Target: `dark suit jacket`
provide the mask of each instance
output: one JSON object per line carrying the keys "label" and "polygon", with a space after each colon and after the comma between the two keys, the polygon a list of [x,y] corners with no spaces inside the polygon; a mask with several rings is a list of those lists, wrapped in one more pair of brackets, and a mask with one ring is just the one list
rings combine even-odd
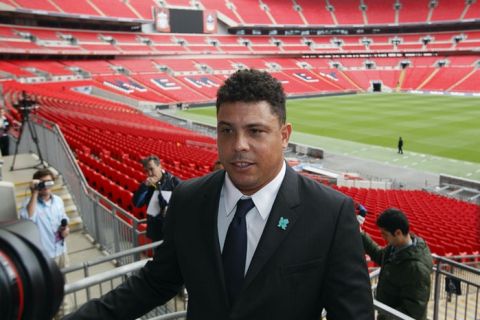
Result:
{"label": "dark suit jacket", "polygon": [[[243,288],[235,304],[229,305],[224,279],[217,227],[219,197],[224,178],[224,171],[218,171],[206,176],[181,183],[173,193],[167,215],[164,242],[158,249],[153,260],[146,265],[137,275],[131,277],[122,285],[102,298],[86,305],[74,316],[67,319],[93,319],[92,314],[101,319],[133,319],[172,298],[184,283],[189,294],[188,319],[199,320],[207,319],[224,320],[263,320],[267,319],[284,320],[319,320],[323,307],[328,311],[328,319],[348,320],[373,319],[373,305],[369,279],[358,224],[354,215],[353,201],[344,195],[298,174],[288,168],[259,243],[247,272]],[[289,220],[286,230],[279,228],[278,223],[281,217]]]}

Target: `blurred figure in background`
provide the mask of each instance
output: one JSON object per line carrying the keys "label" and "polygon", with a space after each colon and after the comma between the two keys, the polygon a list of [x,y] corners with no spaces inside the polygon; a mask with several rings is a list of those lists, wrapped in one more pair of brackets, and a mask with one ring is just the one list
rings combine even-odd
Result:
{"label": "blurred figure in background", "polygon": [[404,143],[402,137],[399,137],[398,144],[398,152],[399,154],[403,154],[403,147]]}
{"label": "blurred figure in background", "polygon": [[[377,300],[417,320],[425,320],[427,315],[427,307],[430,295],[431,280],[430,276],[433,265],[430,250],[423,239],[409,232],[409,221],[402,211],[392,208],[384,211],[377,219],[376,223],[383,238],[387,243],[387,247],[381,248],[367,234],[362,232],[362,238],[365,250],[372,260],[381,267],[376,294]],[[390,319],[385,315],[380,314],[376,319],[383,320]]]}
{"label": "blurred figure in background", "polygon": [[25,200],[20,211],[20,218],[33,221],[37,226],[40,232],[41,241],[47,255],[54,259],[60,268],[65,268],[68,264],[68,260],[65,239],[69,234],[68,217],[65,212],[64,203],[61,197],[54,195],[51,191],[54,185],[54,174],[48,169],[41,169],[34,173],[32,182],[30,183],[31,196]]}
{"label": "blurred figure in background", "polygon": [[[20,211],[20,218],[30,220],[37,225],[40,235],[41,244],[47,256],[53,259],[60,269],[67,267],[69,263],[65,238],[69,235],[70,231],[68,224],[69,219],[66,214],[62,198],[52,193],[52,189],[54,185],[54,174],[48,169],[40,169],[34,173],[32,182],[30,184],[31,196],[25,200]],[[59,319],[66,313],[68,313],[68,303],[65,299],[61,305],[55,319]]]}
{"label": "blurred figure in background", "polygon": [[9,139],[8,132],[10,125],[10,124],[7,118],[6,117],[4,108],[0,108],[0,145],[1,155],[4,156],[8,156],[9,154]]}
{"label": "blurred figure in background", "polygon": [[181,180],[163,169],[160,160],[157,156],[151,155],[141,160],[148,178],[142,183],[134,193],[132,200],[134,206],[139,208],[145,206],[147,207],[147,237],[155,242],[163,239],[163,227],[166,210],[171,194],[174,189],[181,181]]}

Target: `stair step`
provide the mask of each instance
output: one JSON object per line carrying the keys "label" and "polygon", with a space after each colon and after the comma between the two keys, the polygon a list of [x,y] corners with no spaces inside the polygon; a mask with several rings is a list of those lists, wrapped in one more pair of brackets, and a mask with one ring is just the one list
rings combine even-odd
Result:
{"label": "stair step", "polygon": [[83,227],[83,223],[81,218],[77,214],[77,216],[70,218],[69,219],[69,227],[71,232],[78,231],[80,231]]}

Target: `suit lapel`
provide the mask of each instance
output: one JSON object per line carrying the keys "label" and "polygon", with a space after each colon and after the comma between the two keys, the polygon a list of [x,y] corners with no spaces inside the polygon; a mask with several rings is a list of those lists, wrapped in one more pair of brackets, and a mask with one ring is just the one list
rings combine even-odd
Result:
{"label": "suit lapel", "polygon": [[[287,236],[293,228],[298,216],[295,209],[300,203],[299,193],[297,185],[298,181],[297,175],[292,169],[287,166],[286,174],[278,193],[263,232],[247,272],[243,288],[247,287],[274,253],[280,244]],[[284,231],[279,225],[280,219],[289,219]]]}
{"label": "suit lapel", "polygon": [[228,304],[225,281],[224,279],[223,266],[219,242],[218,235],[218,230],[217,226],[219,202],[221,190],[225,176],[224,172],[220,173],[214,175],[211,181],[204,186],[205,193],[204,194],[204,201],[202,207],[205,216],[200,220],[204,222],[204,230],[206,230],[206,240],[211,249],[210,253],[213,258],[213,263],[215,270],[215,275],[217,275],[217,279],[211,279],[214,280],[219,281],[224,291],[222,295],[225,299],[224,303]]}

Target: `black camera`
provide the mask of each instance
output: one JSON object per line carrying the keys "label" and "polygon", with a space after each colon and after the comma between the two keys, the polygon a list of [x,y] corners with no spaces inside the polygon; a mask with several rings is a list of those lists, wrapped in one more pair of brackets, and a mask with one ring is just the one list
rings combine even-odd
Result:
{"label": "black camera", "polygon": [[21,92],[23,93],[19,97],[17,102],[12,102],[13,106],[20,111],[27,113],[28,113],[32,110],[38,108],[38,105],[36,101],[24,91]]}
{"label": "black camera", "polygon": [[37,227],[30,221],[13,221],[15,222],[0,223],[0,314],[2,319],[9,320],[17,319],[28,320],[33,319],[40,320],[52,319],[56,313],[62,301],[64,293],[64,279],[58,267],[53,260],[43,254],[42,249],[35,244],[41,243]]}
{"label": "black camera", "polygon": [[54,182],[52,181],[41,181],[34,187],[38,190],[41,190],[52,187],[54,184]]}

